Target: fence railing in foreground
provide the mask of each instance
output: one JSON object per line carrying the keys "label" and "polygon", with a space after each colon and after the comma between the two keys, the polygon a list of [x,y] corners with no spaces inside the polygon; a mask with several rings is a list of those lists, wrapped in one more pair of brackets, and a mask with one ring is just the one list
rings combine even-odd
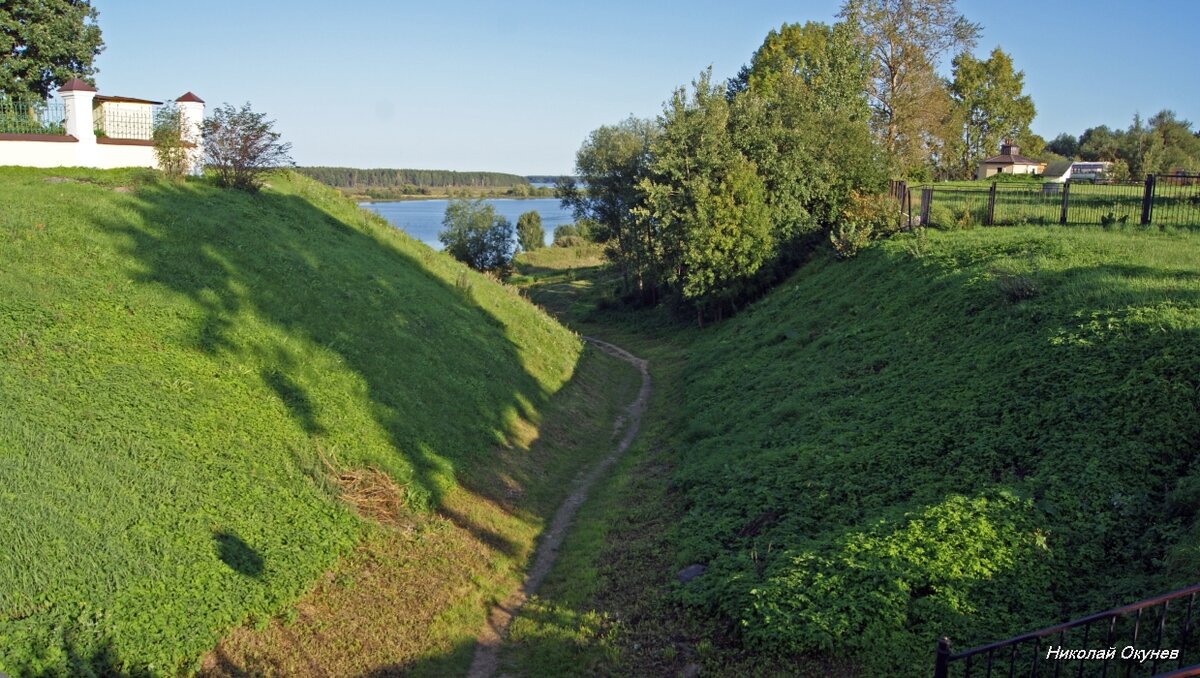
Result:
{"label": "fence railing in foreground", "polygon": [[1147,676],[1166,677],[1200,676],[1193,631],[1193,614],[1200,588],[1199,584],[1169,593],[1000,641],[954,653],[947,637],[939,639],[935,653],[934,678],[950,678],[952,669],[955,676],[989,678],[993,676]]}

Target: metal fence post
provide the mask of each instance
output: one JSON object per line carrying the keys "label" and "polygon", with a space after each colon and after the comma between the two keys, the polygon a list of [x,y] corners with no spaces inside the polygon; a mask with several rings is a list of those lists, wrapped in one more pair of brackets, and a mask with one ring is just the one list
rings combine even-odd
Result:
{"label": "metal fence post", "polygon": [[1152,219],[1153,201],[1155,191],[1156,179],[1155,174],[1148,174],[1146,178],[1143,198],[1140,225],[1149,225]]}
{"label": "metal fence post", "polygon": [[1065,181],[1063,185],[1060,218],[1060,224],[1065,226],[1068,222],[1069,193],[1070,185],[1070,181]]}
{"label": "metal fence post", "polygon": [[989,226],[994,225],[995,210],[997,187],[997,182],[993,182],[990,187],[989,191],[988,206],[988,210],[985,225]]}
{"label": "metal fence post", "polygon": [[929,226],[930,210],[933,198],[933,188],[921,188],[921,207],[920,218],[922,226]]}
{"label": "metal fence post", "polygon": [[948,678],[949,672],[949,662],[951,654],[950,649],[950,640],[944,636],[937,640],[934,678]]}

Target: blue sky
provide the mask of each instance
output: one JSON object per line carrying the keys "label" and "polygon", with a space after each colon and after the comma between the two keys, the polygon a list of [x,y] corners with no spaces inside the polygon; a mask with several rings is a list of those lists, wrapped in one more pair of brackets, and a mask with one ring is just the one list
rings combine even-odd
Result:
{"label": "blue sky", "polygon": [[[210,104],[247,102],[276,119],[299,164],[507,171],[521,174],[570,173],[574,154],[589,131],[629,116],[655,116],[670,93],[711,65],[717,78],[731,77],[761,43],[768,31],[784,22],[833,21],[840,1],[563,2],[267,2],[216,0],[195,3],[95,0],[107,49],[97,60],[101,93],[150,98],[173,98],[190,89]],[[1136,111],[1148,116],[1166,107],[1194,123],[1200,122],[1200,53],[1200,1],[1121,2],[960,1],[959,10],[985,28],[976,53],[984,56],[997,44],[1011,54],[1039,111],[1032,129],[1048,138],[1102,124],[1126,128]]]}

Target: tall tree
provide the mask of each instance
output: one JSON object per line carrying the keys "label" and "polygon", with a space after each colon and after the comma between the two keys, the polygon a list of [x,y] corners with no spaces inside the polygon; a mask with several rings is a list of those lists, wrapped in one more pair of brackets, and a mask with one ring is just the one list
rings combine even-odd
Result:
{"label": "tall tree", "polygon": [[979,161],[997,152],[1002,142],[1009,141],[1015,143],[1031,136],[1029,127],[1036,113],[1032,98],[1023,93],[1024,73],[1015,70],[1010,56],[997,47],[986,60],[981,60],[964,51],[953,58],[953,77],[949,89],[953,101],[954,117],[959,126],[954,145],[956,162],[953,170],[954,178],[971,178]]}
{"label": "tall tree", "polygon": [[576,171],[580,182],[568,176],[558,183],[557,192],[563,206],[572,209],[577,220],[593,222],[595,229],[591,239],[606,243],[607,256],[617,264],[623,274],[626,290],[654,290],[655,246],[651,230],[635,216],[633,209],[641,201],[637,183],[644,177],[650,158],[651,145],[661,132],[657,122],[632,117],[618,124],[600,127],[591,133],[576,155]]}
{"label": "tall tree", "polygon": [[769,211],[766,202],[765,189],[754,164],[737,150],[729,133],[730,105],[721,87],[713,87],[710,70],[693,83],[694,93],[690,98],[684,88],[678,89],[665,108],[662,120],[663,135],[654,143],[648,176],[639,183],[646,202],[639,212],[660,230],[662,279],[674,293],[695,306],[700,320],[709,312],[718,316],[744,293],[764,264],[774,255]]}
{"label": "tall tree", "polygon": [[800,241],[833,221],[852,191],[875,191],[882,186],[877,149],[870,132],[870,111],[866,97],[866,56],[855,41],[852,29],[842,22],[833,26],[810,23],[804,25],[786,24],[777,31],[771,31],[745,70],[747,85],[733,100],[730,125],[734,143],[756,166],[766,188],[775,239],[788,265],[790,256],[801,254]]}
{"label": "tall tree", "polygon": [[0,5],[0,95],[15,98],[44,99],[63,83],[75,76],[92,83],[96,71],[93,61],[103,48],[100,29],[96,23],[98,13],[88,0],[4,0]]}
{"label": "tall tree", "polygon": [[870,57],[871,71],[868,90],[874,112],[874,125],[888,155],[893,172],[900,175],[911,175],[927,163],[931,145],[943,137],[944,124],[949,112],[949,100],[943,81],[936,75],[936,68],[942,56],[951,51],[964,51],[974,46],[981,27],[967,20],[955,10],[954,0],[847,0],[839,15],[856,30]]}
{"label": "tall tree", "polygon": [[1080,143],[1078,138],[1068,133],[1061,133],[1045,145],[1046,150],[1066,158],[1075,158],[1079,153],[1080,147]]}

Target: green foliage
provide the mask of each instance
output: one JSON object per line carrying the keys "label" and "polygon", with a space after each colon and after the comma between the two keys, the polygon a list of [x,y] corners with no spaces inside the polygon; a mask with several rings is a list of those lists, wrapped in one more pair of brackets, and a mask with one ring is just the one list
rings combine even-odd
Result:
{"label": "green foliage", "polygon": [[728,133],[729,104],[720,88],[711,85],[711,73],[705,72],[693,85],[692,97],[681,87],[664,109],[662,135],[653,143],[651,164],[639,187],[646,199],[642,214],[660,228],[662,282],[670,291],[700,308],[716,306],[718,311],[752,284],[756,272],[773,257],[773,241],[764,185],[753,163],[739,152]]}
{"label": "green foliage", "polygon": [[751,652],[784,657],[797,653],[864,662],[862,674],[926,676],[935,639],[946,633],[963,649],[1193,582],[1199,533],[1192,530],[1200,503],[1192,502],[1200,425],[1200,240],[1195,234],[1016,227],[929,234],[925,256],[913,258],[905,237],[880,242],[846,263],[818,257],[748,311],[689,345],[683,419],[692,425],[678,434],[674,491],[685,497],[676,566],[705,562],[709,569],[680,593],[702,615],[718,614],[739,626]]}
{"label": "green foliage", "polygon": [[196,140],[186,138],[179,109],[173,106],[167,106],[156,110],[152,135],[157,166],[169,179],[180,181],[190,172],[190,156],[192,145]]}
{"label": "green foliage", "polygon": [[519,244],[522,251],[529,252],[544,246],[545,235],[540,214],[536,211],[531,211],[521,214],[517,222],[516,231]]}
{"label": "green foliage", "polygon": [[843,259],[852,258],[868,245],[873,234],[873,230],[870,224],[861,224],[853,222],[842,222],[831,228],[829,239],[838,258]]}
{"label": "green foliage", "polygon": [[576,171],[579,178],[565,177],[558,182],[557,191],[564,204],[572,209],[577,220],[594,223],[593,240],[608,244],[609,256],[621,269],[625,291],[657,288],[659,272],[657,260],[660,244],[650,222],[639,218],[636,209],[642,200],[638,184],[646,176],[652,145],[661,133],[660,123],[632,117],[616,125],[602,126],[591,133],[576,155]]}
{"label": "green foliage", "polygon": [[853,191],[877,192],[884,184],[883,166],[869,126],[870,112],[864,91],[866,74],[865,58],[845,23],[832,27],[811,23],[801,27],[785,24],[779,33],[772,32],[752,60],[747,91],[740,93],[732,104],[730,131],[735,145],[754,163],[766,186],[774,237],[779,246],[784,271],[802,259],[812,235],[834,222]]}
{"label": "green foliage", "polygon": [[60,110],[51,109],[43,100],[30,101],[0,97],[0,134],[34,134],[65,135],[65,114]]}
{"label": "green foliage", "polygon": [[839,15],[855,34],[854,41],[869,55],[868,90],[873,111],[873,126],[882,144],[895,177],[916,179],[928,171],[930,156],[929,140],[942,137],[950,106],[947,88],[937,73],[940,58],[948,52],[963,52],[973,47],[980,33],[980,25],[970,22],[957,11],[954,0],[920,0],[898,3],[887,0],[846,0]]}
{"label": "green foliage", "polygon": [[[0,178],[0,450],[0,671],[9,675],[180,675],[219,638],[249,617],[263,621],[287,609],[360,539],[368,526],[335,496],[323,458],[341,469],[377,468],[404,489],[407,509],[432,510],[451,491],[487,492],[511,482],[510,468],[495,447],[513,436],[519,417],[535,418],[570,378],[582,348],[578,339],[512,291],[421,244],[322,185],[284,173],[258,194],[221,190],[205,182],[165,183],[144,171],[1,169]],[[469,301],[455,287],[460,277],[470,285]]]}
{"label": "green foliage", "polygon": [[[962,52],[953,59],[953,77],[948,88],[953,102],[952,114],[958,127],[954,145],[955,164],[951,169],[951,178],[969,179],[974,177],[978,163],[985,158],[998,152],[1002,142],[1014,142],[1031,135],[1029,127],[1036,113],[1032,98],[1023,93],[1024,74],[1014,68],[1011,56],[996,47],[987,60],[979,60],[968,52]],[[1038,151],[1023,148],[1026,155],[1036,155]]]}
{"label": "green foliage", "polygon": [[493,206],[480,200],[452,200],[448,203],[443,220],[443,228],[438,237],[448,253],[456,259],[479,271],[491,271],[506,274],[511,266],[514,247],[514,228],[506,218],[496,215]]}
{"label": "green foliage", "polygon": [[89,0],[6,0],[0,7],[0,94],[12,98],[45,99],[58,87],[73,77],[78,77],[92,83],[92,75],[96,72],[93,63],[104,47],[100,29],[96,23],[98,13]]}
{"label": "green foliage", "polygon": [[215,108],[201,125],[206,162],[214,172],[218,185],[249,191],[257,191],[263,185],[265,173],[291,164],[290,143],[280,143],[281,135],[274,130],[274,121],[268,120],[264,113],[254,113],[247,102],[239,110],[228,104]]}

